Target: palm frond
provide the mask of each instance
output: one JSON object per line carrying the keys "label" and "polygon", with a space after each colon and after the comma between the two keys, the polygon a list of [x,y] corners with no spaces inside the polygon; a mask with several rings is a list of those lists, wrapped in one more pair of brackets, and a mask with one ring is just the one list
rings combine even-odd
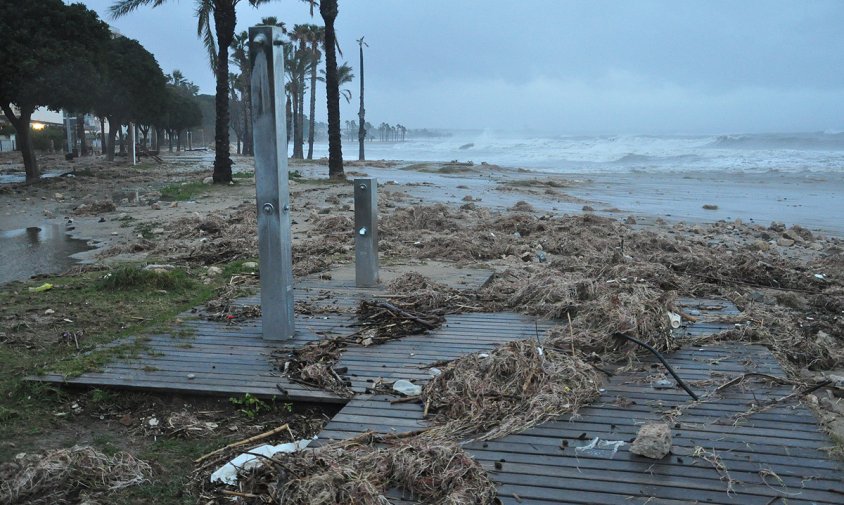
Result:
{"label": "palm frond", "polygon": [[[213,15],[214,6],[211,0],[197,0],[196,17],[197,15],[197,36],[201,38],[209,56],[209,61],[212,71],[216,72],[217,64],[217,44],[214,36],[214,32],[211,22]],[[158,2],[163,0],[154,0]]]}
{"label": "palm frond", "polygon": [[123,16],[133,11],[142,6],[152,4],[152,7],[156,7],[161,5],[167,1],[165,0],[117,0],[109,9],[110,14],[113,19]]}

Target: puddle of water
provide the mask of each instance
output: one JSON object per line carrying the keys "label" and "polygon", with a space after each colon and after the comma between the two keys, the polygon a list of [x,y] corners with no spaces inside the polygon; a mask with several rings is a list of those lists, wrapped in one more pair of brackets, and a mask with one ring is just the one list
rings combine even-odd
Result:
{"label": "puddle of water", "polygon": [[36,274],[55,273],[63,271],[77,262],[70,255],[91,249],[85,241],[70,238],[66,233],[61,225],[53,224],[45,224],[40,226],[6,231],[0,231],[0,284],[18,280],[24,280]]}

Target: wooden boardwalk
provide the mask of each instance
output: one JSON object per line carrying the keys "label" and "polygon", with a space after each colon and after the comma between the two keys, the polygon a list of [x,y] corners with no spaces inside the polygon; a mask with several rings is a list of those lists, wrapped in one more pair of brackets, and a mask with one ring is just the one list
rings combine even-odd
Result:
{"label": "wooden boardwalk", "polygon": [[[687,347],[668,358],[677,371],[704,399],[694,405],[680,388],[656,389],[653,384],[667,376],[656,360],[644,357],[638,367],[612,378],[598,401],[573,417],[566,417],[489,442],[470,442],[464,446],[492,476],[504,504],[665,504],[696,503],[769,505],[807,503],[844,504],[841,462],[830,460],[821,448],[833,446],[808,409],[792,399],[757,412],[752,409],[791,394],[791,387],[755,380],[712,394],[716,386],[750,371],[783,377],[783,372],[770,352],[761,346],[727,345]],[[115,361],[99,371],[72,378],[53,374],[32,379],[59,383],[194,394],[253,395],[311,402],[346,403],[320,435],[319,443],[345,439],[367,431],[390,433],[413,431],[427,426],[420,404],[389,403],[393,397],[368,394],[375,384],[407,378],[421,384],[430,379],[429,364],[491,349],[503,342],[540,336],[553,323],[511,313],[454,315],[435,331],[369,347],[349,346],[336,366],[346,368],[357,396],[352,401],[290,381],[279,374],[277,360],[283,360],[286,352],[318,339],[351,334],[359,329],[353,310],[362,299],[383,294],[383,290],[357,290],[347,269],[323,278],[311,278],[296,285],[296,300],[308,302],[296,313],[297,336],[291,341],[272,343],[261,340],[259,318],[232,325],[188,316],[174,333],[148,336],[144,350],[136,358]],[[700,320],[673,331],[678,340],[703,336],[734,327],[729,318],[739,312],[732,304],[719,300],[679,300],[679,308]],[[674,437],[672,453],[658,462],[630,454],[629,446],[641,424],[655,420],[669,420]],[[442,278],[459,287],[475,289],[487,281],[490,272],[442,270]],[[238,300],[241,305],[259,304],[258,296]],[[394,502],[413,503],[409,497]]]}
{"label": "wooden boardwalk", "polygon": [[[762,347],[737,344],[684,349],[670,356],[669,361],[705,400],[694,404],[682,389],[653,389],[652,382],[663,377],[660,364],[645,358],[637,369],[612,378],[598,402],[584,409],[575,417],[567,417],[492,441],[468,443],[465,447],[491,475],[503,504],[552,503],[605,504],[673,504],[702,503],[754,505],[813,503],[844,504],[844,467],[821,450],[833,443],[819,430],[812,412],[794,400],[751,414],[751,408],[790,395],[792,388],[754,380],[713,395],[715,387],[748,371],[784,376],[771,352]],[[366,431],[393,433],[412,431],[427,427],[420,404],[391,404],[388,396],[359,396],[347,404],[332,420],[320,435],[321,443],[348,438]],[[658,461],[630,454],[629,447],[641,424],[656,420],[669,420],[673,434],[672,454]]]}
{"label": "wooden boardwalk", "polygon": [[[360,328],[353,310],[362,299],[383,294],[383,289],[359,289],[354,287],[353,269],[341,268],[325,278],[309,278],[296,285],[295,299],[330,312],[317,311],[314,315],[296,314],[296,338],[282,342],[267,342],[261,339],[261,318],[245,320],[235,325],[211,321],[188,312],[181,317],[183,321],[172,333],[143,336],[142,350],[134,358],[116,360],[99,370],[76,377],[49,374],[31,378],[40,381],[77,385],[191,394],[240,395],[248,393],[261,397],[277,397],[292,401],[346,403],[345,399],[332,393],[293,382],[280,375],[277,360],[283,360],[285,351],[295,349],[315,340],[354,333]],[[465,353],[488,349],[507,341],[531,337],[549,327],[550,323],[514,313],[466,314],[450,316],[442,327],[427,334],[413,336],[374,347],[349,346],[338,365],[347,367],[355,392],[363,392],[380,379],[392,381],[398,378],[423,380],[429,375],[421,366],[434,361],[456,358]],[[490,271],[442,267],[440,280],[462,289],[477,289],[489,280]],[[238,300],[237,305],[257,305],[261,301],[257,295]],[[388,268],[383,271],[388,279],[401,273]],[[118,345],[134,341],[128,339],[111,345]]]}

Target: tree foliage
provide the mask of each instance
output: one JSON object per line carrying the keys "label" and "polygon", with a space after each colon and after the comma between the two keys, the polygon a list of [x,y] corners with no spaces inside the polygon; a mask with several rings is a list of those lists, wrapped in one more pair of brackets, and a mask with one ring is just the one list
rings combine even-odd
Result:
{"label": "tree foliage", "polygon": [[[40,106],[52,109],[86,110],[92,106],[96,97],[91,91],[98,78],[101,46],[109,40],[110,33],[107,25],[98,19],[97,14],[81,4],[66,5],[60,0],[29,0],[21,2],[2,0],[0,4],[0,85],[0,106],[17,131],[26,169],[28,182],[37,179],[40,175],[32,150],[29,125],[32,112]],[[19,114],[12,110],[13,105],[19,109]]]}
{"label": "tree foliage", "polygon": [[147,124],[156,123],[163,117],[167,107],[166,79],[153,55],[135,40],[120,36],[109,40],[105,47],[102,77],[99,82],[97,102],[95,108],[98,115],[108,117],[110,126],[110,140],[107,147],[109,159],[113,159],[114,151],[113,135],[119,125],[131,122]]}

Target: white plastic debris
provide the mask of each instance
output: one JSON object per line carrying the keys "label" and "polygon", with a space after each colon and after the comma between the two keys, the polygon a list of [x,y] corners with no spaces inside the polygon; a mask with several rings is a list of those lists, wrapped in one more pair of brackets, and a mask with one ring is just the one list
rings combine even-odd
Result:
{"label": "white plastic debris", "polygon": [[670,324],[672,328],[679,328],[681,325],[681,317],[679,314],[669,311],[667,314],[670,321]]}
{"label": "white plastic debris", "polygon": [[544,356],[544,352],[542,347],[537,347],[536,349],[538,354],[540,357]]}
{"label": "white plastic debris", "polygon": [[407,396],[417,396],[421,394],[422,390],[421,386],[416,385],[407,380],[401,379],[396,381],[393,385],[393,390]]}
{"label": "white plastic debris", "polygon": [[155,427],[159,425],[160,423],[160,421],[155,417],[151,417],[147,422],[147,423],[149,426],[150,427]]}
{"label": "white plastic debris", "polygon": [[821,273],[816,273],[818,274],[814,274],[814,277],[821,280],[825,280],[825,275]]}
{"label": "white plastic debris", "polygon": [[429,373],[434,377],[439,376],[442,372],[439,368],[433,367],[432,366],[429,370]]}
{"label": "white plastic debris", "polygon": [[576,452],[582,452],[593,456],[602,457],[607,457],[611,459],[621,447],[627,444],[623,441],[618,441],[604,440],[596,437],[587,445],[574,448]]}
{"label": "white plastic debris", "polygon": [[487,353],[479,353],[478,356],[480,358],[488,358],[489,356],[489,354]]}
{"label": "white plastic debris", "polygon": [[270,445],[268,444],[257,447],[239,455],[212,473],[210,479],[212,483],[220,482],[229,485],[236,485],[239,470],[248,470],[259,466],[263,464],[261,456],[268,458],[280,453],[292,453],[297,452],[307,447],[312,439],[307,439],[278,445]]}

